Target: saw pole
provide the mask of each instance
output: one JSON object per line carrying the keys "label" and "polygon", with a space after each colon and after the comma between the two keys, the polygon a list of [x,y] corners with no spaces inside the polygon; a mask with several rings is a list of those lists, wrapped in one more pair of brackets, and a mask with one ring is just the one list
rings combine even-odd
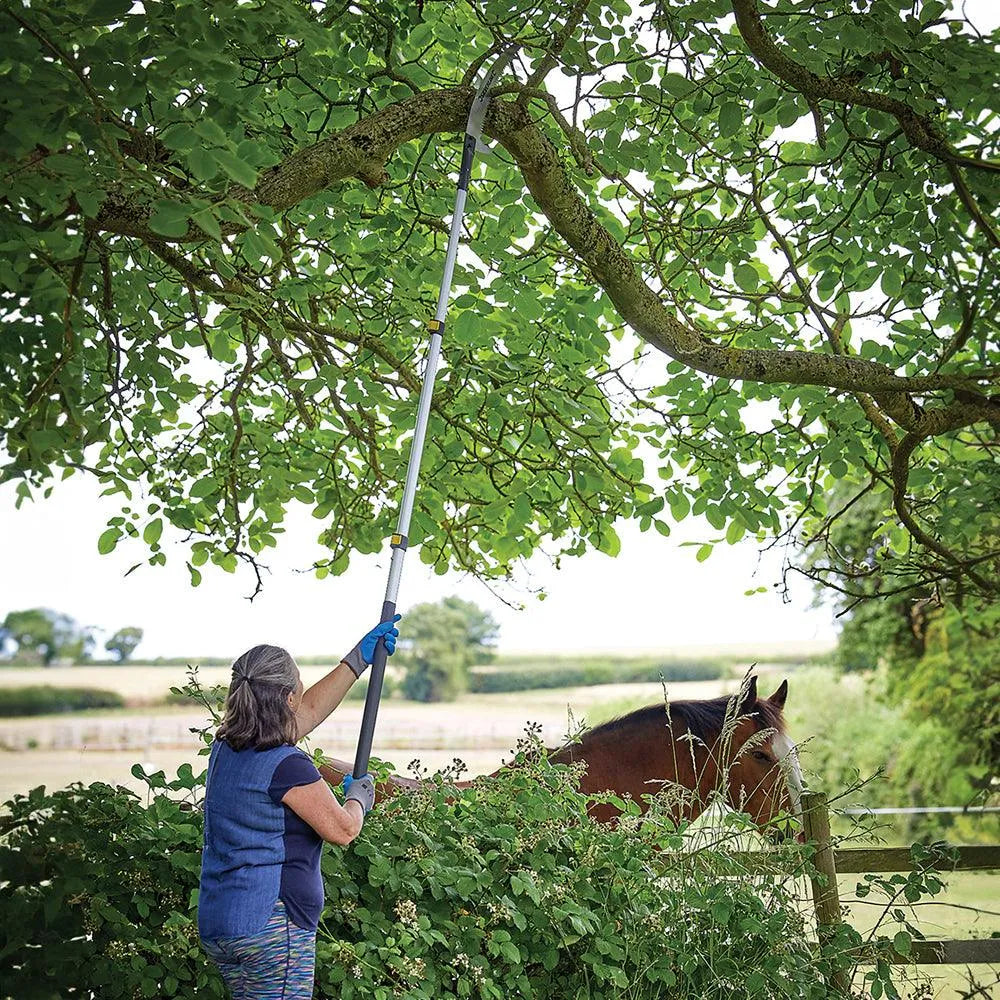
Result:
{"label": "saw pole", "polygon": [[[394,617],[405,552],[408,547],[408,533],[417,486],[435,379],[439,361],[450,289],[461,236],[461,229],[474,155],[479,145],[490,92],[497,78],[513,57],[514,47],[509,47],[500,53],[478,86],[467,122],[462,159],[441,284],[434,318],[428,323],[429,343],[416,421],[396,530],[391,539],[391,561],[380,621],[387,622]],[[374,655],[353,772],[354,777],[359,778],[367,772],[387,658],[384,639],[379,639]]]}

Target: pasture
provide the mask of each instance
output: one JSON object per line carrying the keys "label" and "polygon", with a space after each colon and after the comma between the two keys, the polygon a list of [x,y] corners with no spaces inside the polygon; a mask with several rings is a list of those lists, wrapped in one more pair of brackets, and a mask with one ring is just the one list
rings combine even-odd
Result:
{"label": "pasture", "polygon": [[[605,708],[636,700],[645,705],[663,699],[659,684],[620,684],[484,695],[468,694],[456,702],[426,704],[387,698],[380,707],[374,754],[393,762],[401,772],[416,757],[432,771],[459,757],[468,765],[470,774],[488,773],[500,765],[529,721],[542,724],[543,738],[552,746],[564,736],[570,718],[593,725],[615,714]],[[139,705],[122,710],[101,710],[63,715],[0,720],[0,750],[8,765],[0,770],[0,800],[40,784],[55,789],[75,780],[120,783],[137,791],[144,787],[129,771],[136,761],[169,771],[184,762],[198,763],[198,744],[189,729],[205,724],[205,714],[196,707]],[[185,680],[183,668],[142,666],[134,668],[67,667],[34,670],[50,684],[98,686],[116,690],[128,700],[157,700]],[[345,759],[353,756],[363,708],[361,701],[345,701],[311,736],[306,745]],[[672,698],[709,698],[736,688],[737,680],[671,684]],[[210,667],[198,671],[204,685],[228,682],[228,668]],[[327,671],[325,667],[302,666],[304,683],[311,684]],[[28,671],[0,671],[0,683],[10,683],[10,675]],[[22,683],[40,683],[35,677]]]}

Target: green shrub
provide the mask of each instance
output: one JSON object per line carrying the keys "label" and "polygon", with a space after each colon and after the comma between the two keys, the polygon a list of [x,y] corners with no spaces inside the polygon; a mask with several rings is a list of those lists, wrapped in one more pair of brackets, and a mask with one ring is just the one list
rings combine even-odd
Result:
{"label": "green shrub", "polygon": [[112,691],[89,688],[68,688],[42,685],[13,688],[0,688],[0,716],[8,717],[37,715],[76,711],[96,708],[123,707],[125,703],[120,695]]}
{"label": "green shrub", "polygon": [[[200,871],[201,814],[162,794],[154,795],[146,808],[134,793],[102,783],[76,784],[48,795],[41,786],[4,804],[6,815],[0,821],[0,870],[6,883],[0,905],[0,997],[21,1000],[46,1000],[67,996],[121,998],[167,996],[224,997],[223,989],[202,956],[192,902]],[[182,765],[176,784],[196,785],[189,765]]]}
{"label": "green shrub", "polygon": [[[962,804],[975,801],[983,772],[969,763],[962,743],[945,721],[933,715],[918,721],[901,705],[892,703],[885,697],[885,672],[843,677],[831,670],[814,669],[797,674],[792,683],[785,714],[789,733],[800,744],[799,755],[808,786],[848,790],[839,798],[838,807],[913,807]],[[1000,818],[987,814],[878,816],[879,835],[897,843],[946,838],[971,843],[995,840],[1000,832]],[[848,821],[834,819],[839,831],[848,832]]]}
{"label": "green shrub", "polygon": [[621,683],[657,682],[661,675],[668,682],[712,680],[727,676],[728,670],[723,664],[711,661],[670,661],[666,662],[622,660],[570,661],[566,663],[553,660],[507,668],[472,669],[469,678],[469,691],[477,693],[496,693],[536,689]]}
{"label": "green shrub", "polygon": [[[401,682],[396,671],[388,668],[383,678],[381,697],[384,699],[392,697],[401,691]],[[364,701],[367,697],[369,673],[367,672],[348,690],[344,700],[353,701]]]}
{"label": "green shrub", "polygon": [[[683,833],[665,815],[661,798],[640,818],[637,803],[603,795],[626,812],[616,827],[594,823],[578,786],[581,766],[551,765],[535,727],[530,727],[511,766],[495,778],[481,777],[458,795],[448,785],[465,766],[434,776],[419,792],[397,796],[371,813],[359,838],[346,849],[327,845],[323,858],[326,905],[318,933],[316,995],[321,1000],[459,997],[630,1000],[759,1000],[822,1000],[829,995],[823,979],[833,968],[852,965],[848,952],[862,941],[846,924],[818,955],[810,944],[794,892],[796,880],[775,873],[799,865],[794,845],[769,870],[748,870],[725,850],[726,839],[693,852],[680,851]],[[198,943],[196,913],[205,775],[184,764],[173,781],[132,768],[150,786],[147,805],[133,792],[101,783],[19,795],[0,809],[0,1000],[54,1000],[58,998],[224,997],[222,983]],[[877,963],[871,996],[898,997],[885,961]],[[372,771],[379,777],[395,769],[373,758]],[[739,816],[726,820],[737,838],[745,832]]]}
{"label": "green shrub", "polygon": [[[628,812],[616,829],[590,821],[574,768],[551,765],[534,736],[519,745],[516,766],[453,797],[441,774],[417,794],[401,795],[372,812],[361,835],[349,848],[325,847],[323,863],[327,900],[318,936],[316,995],[321,1000],[460,997],[617,1000],[787,998],[819,1000],[828,996],[823,976],[852,962],[847,953],[862,941],[846,924],[819,956],[807,941],[806,925],[789,890],[795,881],[773,874],[796,859],[794,850],[778,855],[770,873],[746,870],[720,846],[680,853],[681,835],[655,806],[641,819],[634,803],[617,801]],[[74,996],[104,1000],[143,997],[224,997],[223,985],[197,939],[196,902],[200,863],[202,778],[184,764],[173,781],[134,769],[151,787],[148,805],[124,788],[97,783],[47,794],[40,787],[5,804],[0,826],[0,870],[6,883],[0,902],[0,999],[37,1000]],[[881,994],[898,997],[883,961],[875,972]],[[898,885],[871,886],[898,895]],[[373,762],[380,773],[392,767]]]}
{"label": "green shrub", "polygon": [[[662,996],[780,996],[820,999],[824,991],[802,936],[802,921],[788,900],[764,896],[751,879],[726,879],[713,871],[710,851],[670,866],[655,848],[679,845],[678,834],[659,820],[610,828],[588,820],[585,799],[574,787],[579,773],[521,749],[517,765],[498,780],[481,780],[452,803],[440,778],[421,794],[399,797],[372,813],[360,838],[348,849],[327,846],[323,862],[328,899],[317,946],[317,992],[328,998],[481,996],[492,997]],[[5,991],[19,1000],[69,994],[107,998],[143,996],[223,996],[220,982],[197,942],[195,900],[200,859],[201,813],[167,794],[202,792],[200,780],[186,764],[169,784],[160,773],[148,777],[152,794],[148,807],[132,792],[100,783],[45,794],[42,788],[8,802],[0,864],[7,882],[0,907],[0,975]]]}

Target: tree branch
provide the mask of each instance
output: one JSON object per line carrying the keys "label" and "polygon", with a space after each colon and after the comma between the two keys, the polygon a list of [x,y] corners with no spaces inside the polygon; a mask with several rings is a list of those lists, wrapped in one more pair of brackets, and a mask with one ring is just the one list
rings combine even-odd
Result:
{"label": "tree branch", "polygon": [[[912,146],[926,152],[946,165],[960,199],[975,223],[994,247],[1000,245],[997,234],[972,197],[957,166],[994,172],[1000,169],[995,163],[963,155],[951,147],[933,120],[917,112],[901,100],[861,88],[845,77],[821,77],[787,56],[766,32],[760,13],[758,0],[731,0],[738,28],[750,51],[765,68],[805,97],[818,123],[817,101],[824,100],[865,107],[885,113],[895,118]],[[823,133],[818,133],[820,146],[824,145]]]}
{"label": "tree branch", "polygon": [[[989,377],[983,373],[900,376],[884,365],[857,357],[786,350],[744,349],[718,345],[671,313],[639,274],[633,259],[599,222],[571,180],[559,151],[517,102],[493,100],[486,121],[486,132],[499,141],[514,157],[532,195],[548,219],[609,296],[623,318],[640,337],[665,354],[701,372],[730,380],[822,386],[851,392],[884,393],[925,393],[954,388],[987,402],[979,384]],[[387,106],[292,156],[262,175],[255,190],[233,186],[228,194],[237,200],[283,211],[336,183],[356,177],[375,187],[386,179],[385,164],[396,147],[430,132],[462,131],[474,92],[468,88],[429,91]],[[133,205],[127,210],[121,205],[104,207],[97,221],[97,229],[140,236],[163,256],[165,238],[148,230],[148,206]]]}

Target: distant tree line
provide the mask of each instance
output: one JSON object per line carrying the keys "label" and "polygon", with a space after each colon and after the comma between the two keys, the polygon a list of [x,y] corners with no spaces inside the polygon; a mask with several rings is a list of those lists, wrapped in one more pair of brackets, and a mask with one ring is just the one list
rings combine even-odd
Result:
{"label": "distant tree line", "polygon": [[[470,667],[492,661],[499,626],[490,614],[471,602],[452,596],[435,603],[421,603],[408,610],[400,649],[393,663],[403,668],[402,690],[406,698],[421,701],[450,701],[468,689]],[[95,627],[82,625],[69,615],[46,607],[8,612],[0,627],[0,662],[25,664],[39,663],[49,666],[59,661],[91,662],[97,641]],[[116,662],[123,663],[130,659],[143,639],[143,629],[131,626],[120,628],[105,642],[104,647]],[[227,663],[231,661],[199,658],[200,663]]]}
{"label": "distant tree line", "polygon": [[[8,612],[0,627],[0,662],[24,664],[39,663],[50,666],[59,661],[90,662],[96,642],[96,627],[82,625],[69,615],[47,608],[34,608]],[[104,647],[116,662],[125,662],[131,657],[143,639],[143,629],[132,626],[119,628],[105,643]]]}

